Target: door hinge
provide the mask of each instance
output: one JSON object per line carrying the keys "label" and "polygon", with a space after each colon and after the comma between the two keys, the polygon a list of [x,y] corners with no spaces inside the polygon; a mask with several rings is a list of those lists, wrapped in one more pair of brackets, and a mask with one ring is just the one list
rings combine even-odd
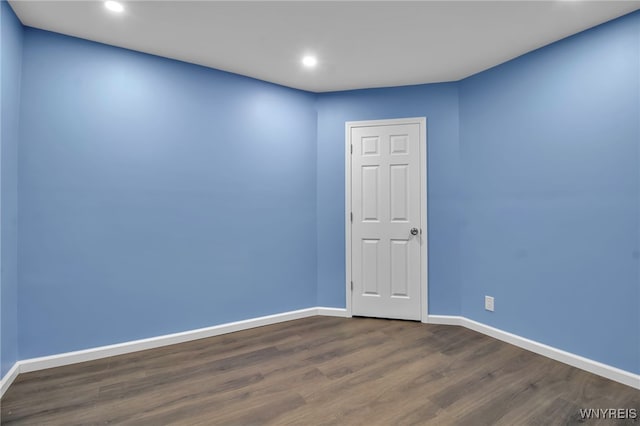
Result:
{"label": "door hinge", "polygon": [[350,212],[350,220],[352,224],[353,222],[353,214],[354,213]]}
{"label": "door hinge", "polygon": [[353,146],[351,143],[350,148],[350,153],[353,154]]}
{"label": "door hinge", "polygon": [[351,291],[353,291],[353,281],[350,282]]}

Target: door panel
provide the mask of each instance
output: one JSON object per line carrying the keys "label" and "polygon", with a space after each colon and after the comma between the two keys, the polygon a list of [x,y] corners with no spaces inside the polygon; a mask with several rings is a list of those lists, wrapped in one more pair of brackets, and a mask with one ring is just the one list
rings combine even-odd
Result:
{"label": "door panel", "polygon": [[408,176],[409,166],[406,164],[390,165],[390,207],[391,211],[390,220],[393,222],[407,222],[409,214],[408,203],[409,194],[408,193]]}
{"label": "door panel", "polygon": [[411,228],[420,229],[421,208],[420,203],[421,186],[420,177],[420,124],[377,125],[351,128],[350,141],[353,146],[351,157],[351,202],[353,217],[351,229],[351,250],[353,291],[352,296],[352,313],[356,315],[419,320],[421,316],[421,267],[420,258],[422,239],[420,234],[411,235]]}
{"label": "door panel", "polygon": [[379,221],[379,194],[380,190],[379,185],[379,166],[362,166],[362,187],[361,191],[362,207],[362,219],[365,221]]}
{"label": "door panel", "polygon": [[391,268],[391,297],[409,297],[409,275],[408,248],[409,244],[408,240],[391,240],[390,262]]}
{"label": "door panel", "polygon": [[378,285],[379,279],[379,255],[380,240],[374,239],[362,239],[362,266],[363,288],[362,294],[365,296],[380,296]]}

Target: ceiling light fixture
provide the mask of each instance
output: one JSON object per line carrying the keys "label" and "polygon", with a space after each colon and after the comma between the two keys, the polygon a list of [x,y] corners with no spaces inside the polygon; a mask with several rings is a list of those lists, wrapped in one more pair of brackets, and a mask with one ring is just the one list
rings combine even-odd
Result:
{"label": "ceiling light fixture", "polygon": [[105,1],[104,5],[110,11],[119,13],[124,11],[124,6],[120,3],[116,1],[110,0],[109,1]]}
{"label": "ceiling light fixture", "polygon": [[302,64],[306,67],[310,68],[315,66],[317,65],[317,61],[316,57],[312,56],[304,56],[302,60]]}

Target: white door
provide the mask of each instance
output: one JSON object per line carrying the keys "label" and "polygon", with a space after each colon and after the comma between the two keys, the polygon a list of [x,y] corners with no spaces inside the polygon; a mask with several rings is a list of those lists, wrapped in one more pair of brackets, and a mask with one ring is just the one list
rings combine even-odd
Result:
{"label": "white door", "polygon": [[351,278],[352,282],[351,305],[353,315],[414,320],[420,320],[422,307],[421,262],[422,245],[426,243],[421,227],[421,192],[426,182],[421,182],[421,163],[421,158],[427,146],[421,146],[424,121],[405,124],[388,124],[360,126],[355,123],[348,123],[348,135],[351,145],[351,236]]}

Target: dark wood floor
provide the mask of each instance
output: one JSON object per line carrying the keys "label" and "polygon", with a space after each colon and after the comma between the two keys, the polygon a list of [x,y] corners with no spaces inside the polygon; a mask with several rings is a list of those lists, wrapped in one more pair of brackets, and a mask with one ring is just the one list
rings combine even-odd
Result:
{"label": "dark wood floor", "polygon": [[[465,425],[560,425],[580,423],[579,408],[636,408],[640,416],[640,391],[596,376],[460,327],[429,325],[412,322],[357,318],[313,317],[157,349],[20,375],[2,399],[1,424],[150,424],[262,425],[266,424],[319,425],[329,424],[352,425],[456,424]],[[637,420],[588,420],[586,425],[640,424]]]}

